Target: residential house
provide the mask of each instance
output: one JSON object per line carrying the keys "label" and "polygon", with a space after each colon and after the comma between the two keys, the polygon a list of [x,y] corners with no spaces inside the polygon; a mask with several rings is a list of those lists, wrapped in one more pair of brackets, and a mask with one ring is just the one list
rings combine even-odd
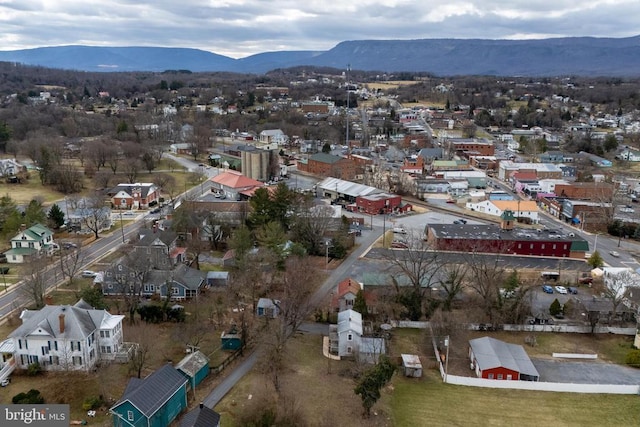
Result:
{"label": "residential house", "polygon": [[188,380],[169,363],[162,367],[143,379],[131,378],[122,396],[110,410],[113,417],[113,427],[165,427],[170,425],[187,406],[187,386]]}
{"label": "residential house", "polygon": [[116,209],[146,209],[158,203],[160,196],[160,190],[154,183],[136,183],[132,184],[126,183],[122,183],[109,190],[107,194],[111,199],[112,206]]}
{"label": "residential house", "polygon": [[547,152],[539,154],[538,159],[540,163],[561,163],[565,161],[564,153],[561,151],[547,151]]}
{"label": "residential house", "polygon": [[351,278],[347,278],[339,283],[335,291],[332,295],[331,307],[335,312],[339,312],[351,309],[353,309],[354,303],[358,292],[362,291],[368,308],[373,308],[374,304],[374,294],[368,292],[364,292],[362,283],[359,282]]}
{"label": "residential house", "polygon": [[122,323],[124,316],[111,314],[105,310],[95,310],[81,299],[74,305],[47,305],[39,310],[24,310],[21,315],[22,324],[8,335],[14,349],[15,368],[27,369],[30,364],[38,363],[42,369],[50,371],[69,370],[90,371],[101,361],[113,360],[122,349],[123,342]]}
{"label": "residential house", "polygon": [[198,407],[188,412],[180,421],[179,427],[220,427],[220,414],[213,410],[207,407],[201,402]]}
{"label": "residential house", "polygon": [[22,165],[15,159],[0,159],[0,176],[7,178],[15,177],[20,172],[26,171],[26,166]]}
{"label": "residential house", "polygon": [[112,212],[111,208],[104,206],[94,207],[89,205],[92,204],[85,199],[81,199],[73,203],[66,201],[65,223],[68,230],[77,232],[81,234],[92,234],[96,229],[99,231],[109,230],[113,224],[111,216]]}
{"label": "residential house", "polygon": [[523,347],[519,345],[507,343],[490,337],[483,337],[481,338],[473,339],[469,341],[469,355],[471,363],[471,367],[479,378],[515,381],[519,380],[524,381],[539,381],[539,374]]}
{"label": "residential house", "polygon": [[180,251],[178,245],[178,234],[169,230],[160,230],[154,227],[153,229],[143,228],[139,229],[136,237],[131,239],[129,244],[132,246],[133,256],[137,258],[146,260],[149,266],[154,269],[169,270],[174,266],[185,261],[185,251]]}
{"label": "residential house", "polygon": [[329,348],[330,352],[341,357],[357,357],[359,361],[367,363],[376,363],[381,355],[386,354],[386,344],[383,338],[367,337],[363,336],[364,331],[363,326],[362,315],[356,311],[348,309],[338,313],[338,324],[330,325],[329,340]]}
{"label": "residential house", "polygon": [[288,142],[288,138],[282,130],[278,129],[271,129],[269,130],[264,130],[260,132],[258,136],[261,143],[268,144],[275,143],[279,146],[283,146]]}
{"label": "residential house", "polygon": [[212,178],[211,177],[212,187],[212,191],[216,192],[224,195],[226,199],[233,200],[240,200],[249,198],[248,194],[257,188],[264,187],[264,183],[248,177],[239,172],[231,170],[228,170]]}
{"label": "residential house", "polygon": [[23,263],[28,262],[31,258],[42,255],[51,255],[57,249],[59,249],[53,240],[53,231],[41,224],[35,224],[28,228],[24,228],[10,240],[11,249],[5,252],[8,263]]}
{"label": "residential house", "polygon": [[260,317],[276,318],[279,313],[279,307],[280,302],[279,300],[275,300],[268,298],[260,298],[256,306],[256,315]]}
{"label": "residential house", "polygon": [[581,151],[578,155],[578,157],[588,160],[592,165],[599,167],[610,167],[614,164],[609,160],[604,158],[588,152]]}
{"label": "residential house", "polygon": [[209,374],[209,358],[198,350],[196,350],[185,356],[181,361],[174,367],[188,379],[188,389],[195,390],[196,386],[200,384]]}
{"label": "residential house", "polygon": [[205,284],[206,273],[192,268],[184,264],[178,264],[174,269],[162,270],[157,270],[149,268],[142,269],[128,266],[121,262],[117,262],[105,271],[101,287],[104,295],[119,295],[128,294],[133,292],[138,294],[142,297],[150,297],[157,294],[161,299],[181,300],[193,298],[200,294]]}
{"label": "residential house", "polygon": [[619,160],[629,161],[630,162],[640,162],[640,151],[634,150],[629,148],[625,148],[617,154],[616,154],[615,158]]}

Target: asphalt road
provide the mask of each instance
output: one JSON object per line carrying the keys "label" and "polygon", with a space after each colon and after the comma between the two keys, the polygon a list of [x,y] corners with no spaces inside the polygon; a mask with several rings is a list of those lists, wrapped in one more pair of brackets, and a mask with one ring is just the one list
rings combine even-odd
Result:
{"label": "asphalt road", "polygon": [[629,367],[594,361],[557,360],[541,359],[532,359],[532,362],[540,374],[540,381],[547,381],[564,383],[607,384],[617,384],[636,385],[640,384],[640,370]]}
{"label": "asphalt road", "polygon": [[[333,270],[329,270],[330,274],[322,285],[312,296],[310,300],[312,307],[316,307],[320,305],[341,280],[349,276],[352,267],[365,253],[369,248],[381,235],[382,229],[375,226],[373,230],[365,230],[360,238],[359,236],[356,241],[357,247],[338,267]],[[256,349],[229,373],[225,378],[203,401],[207,407],[214,408],[245,374],[251,370],[259,358],[259,349]],[[318,333],[319,328],[310,324],[306,324],[299,330],[311,333]],[[326,324],[321,326],[326,328]]]}

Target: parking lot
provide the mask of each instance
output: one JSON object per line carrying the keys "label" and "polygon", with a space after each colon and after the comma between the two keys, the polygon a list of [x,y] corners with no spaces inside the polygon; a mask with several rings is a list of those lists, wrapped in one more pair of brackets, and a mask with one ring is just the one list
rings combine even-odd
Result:
{"label": "parking lot", "polygon": [[540,381],[568,383],[601,384],[620,384],[633,385],[640,384],[640,370],[629,367],[594,361],[555,360],[543,359],[532,359],[533,363],[540,375]]}

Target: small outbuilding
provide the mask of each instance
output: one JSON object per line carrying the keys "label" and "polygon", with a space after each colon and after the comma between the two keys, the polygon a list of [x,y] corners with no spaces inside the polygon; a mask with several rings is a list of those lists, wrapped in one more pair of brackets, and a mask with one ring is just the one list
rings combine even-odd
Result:
{"label": "small outbuilding", "polygon": [[213,410],[207,407],[201,402],[198,407],[187,413],[180,422],[180,427],[220,427],[220,414]]}
{"label": "small outbuilding", "polygon": [[226,332],[222,332],[221,337],[221,345],[223,350],[237,350],[241,348],[242,344],[242,338],[240,333],[238,333],[237,329],[234,325],[230,330]]}
{"label": "small outbuilding", "polygon": [[267,317],[276,318],[278,315],[279,310],[278,307],[280,301],[267,298],[260,298],[257,304],[256,311],[257,316],[263,317]]}
{"label": "small outbuilding", "polygon": [[229,280],[229,272],[225,271],[208,271],[206,277],[206,285],[212,287],[227,287]]}
{"label": "small outbuilding", "polygon": [[186,377],[189,382],[189,386],[193,389],[204,380],[209,373],[209,360],[201,351],[196,351],[186,356],[176,365],[176,369]]}
{"label": "small outbuilding", "polygon": [[471,362],[470,366],[476,373],[479,378],[502,380],[539,381],[539,374],[523,347],[523,346],[504,342],[490,337],[483,337],[475,339],[469,341],[469,354]]}
{"label": "small outbuilding", "polygon": [[413,377],[418,378],[422,377],[422,365],[419,356],[415,355],[405,354],[401,354],[403,371],[406,377]]}

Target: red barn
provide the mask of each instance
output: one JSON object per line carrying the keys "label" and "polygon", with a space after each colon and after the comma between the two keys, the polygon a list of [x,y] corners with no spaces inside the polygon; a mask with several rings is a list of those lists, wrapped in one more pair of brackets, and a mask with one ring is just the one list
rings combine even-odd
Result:
{"label": "red barn", "polygon": [[469,355],[471,363],[471,368],[475,370],[476,374],[479,378],[501,380],[539,381],[539,374],[529,357],[522,346],[508,343],[489,337],[484,337],[475,339],[469,341]]}

